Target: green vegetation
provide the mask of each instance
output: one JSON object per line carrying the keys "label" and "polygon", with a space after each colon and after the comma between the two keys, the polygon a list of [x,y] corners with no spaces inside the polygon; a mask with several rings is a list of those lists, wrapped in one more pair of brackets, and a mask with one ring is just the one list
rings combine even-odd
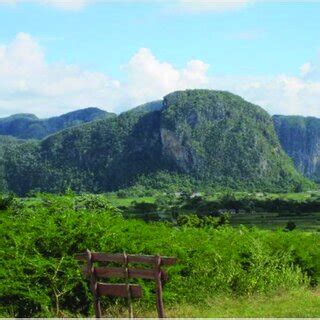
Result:
{"label": "green vegetation", "polygon": [[275,127],[282,147],[285,151],[293,160],[298,171],[299,171],[306,176],[320,182],[320,146],[319,142],[320,138],[320,119],[312,117],[292,116],[283,116],[277,115],[273,117]]}
{"label": "green vegetation", "polygon": [[255,226],[265,229],[278,229],[278,228],[291,230],[294,226],[300,230],[312,230],[316,231],[320,230],[320,193],[316,191],[304,193],[273,194],[261,193],[233,192],[229,191],[211,194],[199,193],[172,193],[156,192],[148,197],[141,197],[140,189],[133,189],[129,190],[122,190],[116,193],[110,193],[106,196],[112,204],[122,210],[125,217],[134,218],[139,218],[149,221],[157,221],[162,220],[177,224],[179,217],[183,217],[190,216],[194,222],[194,225],[206,223],[204,219],[211,218],[217,222],[221,217],[225,213],[230,215],[230,224],[234,226],[242,225],[251,226]]}
{"label": "green vegetation", "polygon": [[[23,141],[10,137],[0,137],[0,275],[0,316],[15,317],[92,316],[92,295],[73,255],[88,248],[95,251],[158,254],[178,257],[178,264],[168,268],[170,281],[165,284],[165,304],[169,316],[228,317],[241,316],[306,317],[319,316],[320,246],[320,195],[316,185],[296,171],[292,162],[281,148],[272,119],[263,109],[227,92],[204,90],[187,90],[170,94],[162,100],[146,104],[117,116],[92,108],[41,121],[32,115],[18,115],[0,120],[0,132],[25,139],[31,138],[44,139]],[[300,148],[311,133],[317,137],[318,128],[300,118],[290,119],[274,117],[281,143],[292,157],[297,147],[302,152],[295,161],[300,171],[309,176],[313,168],[300,155],[306,153],[317,169],[317,148],[305,150]],[[154,316],[154,285],[147,281],[139,281],[145,291],[143,299],[135,303],[136,316]],[[124,301],[106,297],[103,301],[103,309],[107,315],[121,316],[125,307]],[[286,139],[293,133],[295,144],[286,149]],[[11,192],[26,197],[17,199]],[[97,193],[110,192],[104,195],[91,195]]]}
{"label": "green vegetation", "polygon": [[0,192],[6,192],[8,191],[7,180],[5,170],[6,172],[4,158],[7,148],[12,148],[14,149],[19,144],[23,142],[14,138],[6,136],[0,136]]}
{"label": "green vegetation", "polygon": [[[275,318],[304,318],[306,317],[319,318],[319,304],[320,302],[319,291],[301,290],[294,290],[287,292],[280,292],[276,294],[266,295],[257,294],[243,297],[236,296],[232,297],[220,296],[207,301],[206,304],[200,306],[190,305],[184,305],[168,310],[167,317],[193,317],[197,318],[201,317],[218,318],[259,318],[263,317],[266,318],[270,317]],[[137,316],[146,317],[145,313],[140,311]],[[147,316],[156,317],[156,313],[154,312],[147,315]],[[122,316],[127,316],[124,312]]]}
{"label": "green vegetation", "polygon": [[40,142],[29,142],[24,144],[4,146],[3,167],[4,175],[8,190],[24,196],[30,191],[63,192],[69,187],[78,192],[90,192],[97,193],[114,191],[131,187],[146,187],[157,190],[185,191],[222,190],[229,188],[236,190],[258,190],[280,192],[307,190],[316,186],[295,170],[292,162],[284,153],[277,138],[271,117],[261,108],[227,92],[204,90],[187,90],[170,94],[163,99],[163,107],[159,109],[159,102],[149,104],[106,120],[95,121],[68,129],[48,137]]}
{"label": "green vegetation", "polygon": [[[124,219],[120,211],[112,206],[104,195],[74,195],[70,190],[66,196],[57,196],[42,194],[29,198],[21,199],[10,196],[0,198],[0,302],[0,316],[22,317],[39,316],[85,316],[92,315],[92,297],[89,291],[87,282],[81,276],[78,263],[73,259],[73,255],[88,248],[96,251],[137,253],[170,255],[178,257],[178,264],[168,269],[170,279],[165,286],[165,303],[170,315],[225,316],[319,316],[319,295],[314,291],[320,282],[320,247],[316,245],[320,239],[320,232],[302,232],[296,229],[290,232],[261,230],[242,226],[238,228],[232,228],[227,225],[227,220],[216,224],[210,219],[204,224],[195,226],[183,223],[179,227],[166,222],[147,223],[140,220]],[[145,291],[143,299],[134,305],[140,315],[152,314],[154,307],[154,293],[152,283],[140,281]],[[123,301],[106,298],[103,302],[103,309],[109,314],[121,315]],[[271,309],[271,301],[285,304]],[[252,306],[250,302],[256,299]]]}
{"label": "green vegetation", "polygon": [[115,116],[115,114],[106,112],[97,108],[88,108],[79,110],[56,117],[45,119],[38,119],[34,114],[18,114],[4,118],[0,118],[0,135],[5,135],[15,137],[21,139],[40,139],[64,129],[84,123],[99,119],[109,118]]}
{"label": "green vegetation", "polygon": [[[203,179],[219,182],[223,185],[234,189],[253,190],[293,190],[298,187],[303,188],[306,182],[296,173],[291,162],[282,150],[278,141],[271,118],[263,109],[227,92],[219,92],[204,90],[189,90],[171,94],[164,98],[163,125],[165,130],[162,134],[167,143],[166,151],[176,160],[180,169],[185,168],[189,171],[194,171]],[[175,145],[182,140],[180,145]]]}
{"label": "green vegetation", "polygon": [[126,112],[132,113],[145,114],[154,111],[158,111],[162,109],[163,108],[163,104],[162,100],[158,100],[156,101],[152,101],[136,107]]}

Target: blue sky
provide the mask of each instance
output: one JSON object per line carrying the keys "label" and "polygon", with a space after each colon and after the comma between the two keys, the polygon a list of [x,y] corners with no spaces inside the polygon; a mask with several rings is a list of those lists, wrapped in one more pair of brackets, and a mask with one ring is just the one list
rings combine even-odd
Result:
{"label": "blue sky", "polygon": [[33,112],[40,116],[49,116],[88,106],[97,106],[107,110],[120,112],[141,103],[159,98],[173,90],[192,88],[207,88],[232,91],[265,108],[271,113],[298,114],[320,116],[320,1],[301,2],[258,1],[250,0],[226,1],[174,1],[132,1],[0,0],[0,116],[21,112]]}

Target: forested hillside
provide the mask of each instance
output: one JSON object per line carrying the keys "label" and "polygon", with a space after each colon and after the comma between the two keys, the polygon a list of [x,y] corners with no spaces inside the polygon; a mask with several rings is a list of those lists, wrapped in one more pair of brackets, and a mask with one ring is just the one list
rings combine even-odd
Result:
{"label": "forested hillside", "polygon": [[189,90],[172,93],[164,97],[162,108],[158,104],[147,113],[142,107],[142,112],[132,111],[107,119],[93,122],[65,130],[49,137],[40,142],[30,142],[20,145],[10,144],[5,148],[4,163],[5,178],[9,189],[19,194],[24,194],[31,190],[58,192],[71,188],[78,191],[101,192],[115,190],[139,183],[149,187],[158,188],[175,185],[177,189],[188,184],[192,189],[209,188],[222,188],[229,187],[235,189],[284,191],[309,188],[312,184],[296,172],[290,159],[283,151],[276,135],[271,117],[263,109],[227,92],[204,90]]}
{"label": "forested hillside", "polygon": [[87,108],[85,109],[79,110],[56,117],[45,119],[40,119],[32,114],[18,114],[4,118],[0,118],[0,135],[4,135],[11,136],[22,139],[41,139],[51,134],[70,127],[95,120],[113,117],[115,114],[104,111],[97,108]]}
{"label": "forested hillside", "polygon": [[283,148],[286,152],[293,160],[297,169],[303,174],[308,177],[320,182],[320,119],[312,117],[290,116],[282,116],[278,115],[273,117],[276,130],[280,141]]}
{"label": "forested hillside", "polygon": [[14,149],[14,147],[13,146],[18,144],[23,143],[23,142],[11,137],[5,136],[0,136],[0,192],[4,192],[8,191],[7,186],[5,171],[4,160],[4,156],[6,151],[9,147]]}

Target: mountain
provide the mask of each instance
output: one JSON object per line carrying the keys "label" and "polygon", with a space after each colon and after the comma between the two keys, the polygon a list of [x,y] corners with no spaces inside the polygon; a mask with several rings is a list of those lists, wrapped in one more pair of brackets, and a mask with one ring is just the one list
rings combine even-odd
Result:
{"label": "mountain", "polygon": [[292,163],[282,150],[274,130],[272,119],[264,110],[243,100],[239,97],[229,93],[204,90],[190,90],[182,92],[176,92],[165,97],[161,109],[145,113],[128,112],[116,117],[75,127],[51,136],[38,143],[30,143],[8,148],[6,155],[6,177],[10,189],[22,194],[31,189],[39,189],[49,191],[63,191],[69,186],[76,190],[95,191],[109,191],[128,186],[138,181],[141,176],[152,177],[164,172],[171,176],[179,176],[182,180],[189,177],[195,181],[214,186],[253,189],[268,189],[291,190],[306,182],[294,169]]}
{"label": "mountain", "polygon": [[290,116],[283,116],[277,115],[273,117],[275,127],[281,144],[286,153],[292,158],[298,171],[299,171],[306,176],[320,182],[320,119],[312,117]]}
{"label": "mountain", "polygon": [[87,108],[85,109],[79,110],[56,117],[45,119],[40,119],[32,114],[18,114],[4,118],[0,118],[0,135],[6,135],[15,137],[21,139],[41,139],[49,135],[64,129],[70,127],[95,120],[102,119],[115,116],[115,114],[104,111],[97,108]]}
{"label": "mountain", "polygon": [[174,185],[178,188],[189,186],[194,189],[205,188],[221,189],[227,187],[242,190],[288,191],[311,186],[311,182],[304,178],[294,168],[292,162],[282,149],[274,129],[272,118],[261,108],[248,102],[237,96],[227,92],[204,90],[188,90],[175,92],[166,96],[162,102],[162,107],[150,112],[125,112],[116,117],[92,122],[71,128],[50,136],[39,142],[31,141],[21,144],[11,144],[6,147],[4,159],[5,177],[9,189],[19,194],[24,194],[31,190],[40,190],[54,192],[64,191],[69,187],[77,191],[103,192],[115,190],[137,184],[142,184],[148,187],[163,188]]}

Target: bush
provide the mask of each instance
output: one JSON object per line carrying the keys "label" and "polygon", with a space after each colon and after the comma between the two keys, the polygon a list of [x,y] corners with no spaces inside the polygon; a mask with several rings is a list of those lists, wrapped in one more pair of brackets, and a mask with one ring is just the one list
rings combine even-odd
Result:
{"label": "bush", "polygon": [[291,221],[288,221],[288,222],[285,228],[286,231],[293,231],[296,227],[296,226],[295,222]]}
{"label": "bush", "polygon": [[115,210],[105,196],[101,195],[85,194],[78,197],[75,197],[74,206],[75,210],[84,210],[82,209],[89,210],[111,210],[109,209]]}
{"label": "bush", "polygon": [[0,195],[0,210],[4,210],[8,209],[13,202],[14,201],[14,197],[13,194],[8,194],[10,195]]}
{"label": "bush", "polygon": [[157,205],[155,203],[143,202],[135,202],[134,200],[133,205],[133,209],[137,212],[142,213],[155,212],[157,209]]}
{"label": "bush", "polygon": [[177,224],[178,226],[191,227],[196,227],[198,228],[203,226],[203,221],[197,215],[193,214],[188,214],[183,215],[179,215],[177,219]]}
{"label": "bush", "polygon": [[120,190],[116,192],[117,197],[121,199],[127,198],[129,196],[129,192],[126,190]]}
{"label": "bush", "polygon": [[207,227],[216,228],[219,226],[226,225],[230,223],[231,215],[227,212],[223,212],[219,217],[211,216],[207,216],[199,217],[198,215],[194,214],[182,214],[178,215],[177,220],[177,225],[181,227],[203,228]]}
{"label": "bush", "polygon": [[[222,227],[217,228],[171,227],[163,223],[146,223],[142,221],[123,219],[112,207],[101,205],[102,198],[89,196],[71,197],[41,195],[34,199],[20,200],[14,209],[0,212],[0,315],[10,317],[88,316],[93,314],[92,305],[92,297],[87,283],[81,274],[78,262],[72,256],[87,249],[115,253],[124,251],[137,254],[159,254],[178,257],[178,264],[168,268],[169,280],[164,287],[164,299],[167,306],[183,303],[194,304],[207,302],[213,295],[226,293],[235,294],[244,294],[300,287],[308,284],[317,285],[320,279],[320,247],[316,245],[320,239],[320,233],[287,232],[273,232],[254,229]],[[141,281],[144,291],[143,299],[139,303],[142,309],[154,308],[154,283],[149,281]],[[103,300],[103,308],[126,303],[124,301],[107,298]]]}

